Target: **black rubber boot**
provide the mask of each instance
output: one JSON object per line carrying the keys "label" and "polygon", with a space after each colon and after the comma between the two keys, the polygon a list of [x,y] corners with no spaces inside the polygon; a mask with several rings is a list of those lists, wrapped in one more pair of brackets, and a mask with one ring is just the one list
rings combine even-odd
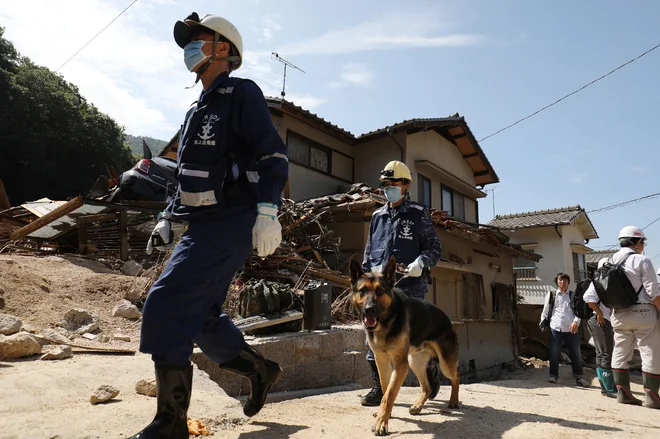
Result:
{"label": "black rubber boot", "polygon": [[434,399],[437,395],[439,391],[441,382],[440,381],[440,377],[439,364],[437,359],[431,359],[427,364],[426,370],[427,378],[431,387],[431,392],[428,399]]}
{"label": "black rubber boot", "polygon": [[185,367],[165,366],[155,366],[157,390],[157,412],[152,422],[140,432],[130,437],[129,439],[189,439],[187,420],[187,413],[189,406],[191,394],[193,369],[191,364]]}
{"label": "black rubber boot", "polygon": [[643,376],[643,384],[646,396],[644,404],[645,407],[656,409],[660,409],[660,398],[659,394],[660,384],[660,375],[642,372]]}
{"label": "black rubber boot", "polygon": [[242,351],[233,359],[225,363],[220,365],[221,368],[230,372],[246,377],[250,380],[251,388],[250,394],[243,407],[243,411],[246,416],[251,417],[255,415],[263,408],[269,389],[280,377],[283,371],[276,362],[267,359],[256,350],[246,343]]}
{"label": "black rubber boot", "polygon": [[617,391],[618,392],[617,399],[618,402],[624,404],[637,405],[641,405],[642,401],[634,397],[630,389],[630,377],[629,370],[625,369],[613,369],[612,371],[616,385]]}
{"label": "black rubber boot", "polygon": [[365,395],[361,399],[361,404],[364,406],[379,406],[383,397],[383,393],[381,388],[379,375],[377,367],[375,361],[367,361],[371,369],[373,385],[372,389]]}

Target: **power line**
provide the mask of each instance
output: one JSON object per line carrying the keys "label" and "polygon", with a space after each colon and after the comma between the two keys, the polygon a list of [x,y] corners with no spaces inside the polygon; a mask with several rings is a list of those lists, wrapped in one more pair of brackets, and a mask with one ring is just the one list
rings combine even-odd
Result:
{"label": "power line", "polygon": [[[76,56],[95,39],[104,31],[115,21],[137,2],[139,0],[133,0],[130,4],[115,17],[104,27],[94,36],[88,41],[78,50],[61,65],[55,72],[57,72],[61,69]],[[18,104],[18,102],[4,114],[0,117],[0,121],[1,120],[12,112]]]}
{"label": "power line", "polygon": [[612,205],[601,208],[588,211],[585,213],[595,213],[614,209],[620,207],[647,199],[654,198],[660,196],[660,193],[656,193],[650,195],[626,201]]}
{"label": "power line", "polygon": [[545,106],[531,114],[522,118],[515,122],[479,140],[481,142],[506,130],[520,123],[553,106],[567,98],[585,89],[591,85],[601,80],[622,68],[646,55],[660,46],[660,43],[650,49],[607,73],[576,90],[564,96],[550,104]]}
{"label": "power line", "polygon": [[114,18],[103,28],[77,51],[58,68],[55,72],[57,72],[62,68],[96,38],[115,21],[122,15],[139,0],[134,0]]}
{"label": "power line", "polygon": [[[660,217],[658,217],[650,223],[645,226],[642,228],[641,229],[642,231],[646,229],[655,223],[659,221],[660,221]],[[608,247],[606,250],[609,250],[619,245],[618,243],[616,244],[614,244]],[[601,247],[595,247],[598,248],[606,247],[608,246],[603,246]]]}

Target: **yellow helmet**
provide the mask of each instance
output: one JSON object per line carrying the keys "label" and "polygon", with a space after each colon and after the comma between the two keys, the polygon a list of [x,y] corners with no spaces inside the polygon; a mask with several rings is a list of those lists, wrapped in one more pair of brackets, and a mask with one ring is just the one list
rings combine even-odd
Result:
{"label": "yellow helmet", "polygon": [[381,172],[380,181],[391,180],[406,179],[410,181],[412,180],[411,173],[409,169],[403,162],[394,160],[388,163],[385,167]]}

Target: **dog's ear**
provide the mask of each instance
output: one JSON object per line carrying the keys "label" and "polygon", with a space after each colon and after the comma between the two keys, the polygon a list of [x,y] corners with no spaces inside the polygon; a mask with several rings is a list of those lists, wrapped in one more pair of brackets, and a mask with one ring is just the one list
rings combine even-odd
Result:
{"label": "dog's ear", "polygon": [[352,258],[351,257],[350,266],[350,281],[353,286],[361,276],[363,276],[364,272],[361,265],[356,259]]}
{"label": "dog's ear", "polygon": [[397,266],[396,259],[394,255],[392,255],[383,271],[383,275],[385,279],[389,284],[393,286],[396,281],[396,270]]}

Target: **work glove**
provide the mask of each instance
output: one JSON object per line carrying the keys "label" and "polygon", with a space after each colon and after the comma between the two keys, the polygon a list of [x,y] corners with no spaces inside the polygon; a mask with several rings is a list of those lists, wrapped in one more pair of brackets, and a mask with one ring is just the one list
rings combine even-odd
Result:
{"label": "work glove", "polygon": [[174,245],[172,241],[171,223],[169,219],[163,217],[159,219],[158,223],[154,228],[147,244],[146,253],[150,256],[155,248],[160,251],[166,251]]}
{"label": "work glove", "polygon": [[424,262],[421,256],[420,255],[417,259],[407,266],[406,278],[407,277],[420,277],[422,274],[424,266]]}
{"label": "work glove", "polygon": [[282,241],[281,226],[277,218],[277,206],[273,203],[258,203],[257,206],[258,215],[254,226],[252,235],[253,239],[253,248],[256,248],[258,256],[263,257],[270,255],[275,251]]}

